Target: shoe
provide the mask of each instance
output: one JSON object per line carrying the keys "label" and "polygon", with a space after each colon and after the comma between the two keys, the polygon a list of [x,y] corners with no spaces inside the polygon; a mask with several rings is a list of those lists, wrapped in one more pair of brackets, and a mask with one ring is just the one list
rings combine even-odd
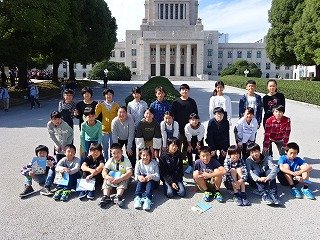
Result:
{"label": "shoe", "polygon": [[298,189],[295,187],[293,187],[293,189],[292,187],[290,191],[291,193],[294,197],[299,199],[303,198],[302,192]]}
{"label": "shoe", "polygon": [[281,201],[279,199],[278,195],[275,193],[271,193],[270,195],[271,201],[272,199],[273,204],[277,205],[281,205]]}
{"label": "shoe", "polygon": [[53,192],[51,192],[49,187],[45,187],[41,189],[43,190],[40,191],[40,194],[45,196],[49,196],[53,195]]}
{"label": "shoe", "polygon": [[111,196],[104,195],[101,199],[99,203],[100,206],[103,207],[112,202],[111,198],[109,197]]}
{"label": "shoe", "polygon": [[234,193],[234,195],[233,199],[237,206],[243,206],[243,203],[239,193]]}
{"label": "shoe", "polygon": [[248,201],[246,193],[242,192],[240,195],[240,196],[242,200],[243,206],[250,206],[251,204],[249,200]]}
{"label": "shoe", "polygon": [[95,192],[93,191],[89,191],[87,195],[87,198],[91,200],[93,200],[95,196]]}
{"label": "shoe", "polygon": [[139,209],[143,207],[142,206],[143,202],[141,197],[137,196],[136,196],[134,200],[134,207],[135,209]]}
{"label": "shoe", "polygon": [[272,205],[273,203],[272,199],[270,197],[267,193],[264,193],[262,196],[261,201],[267,205]]}
{"label": "shoe", "polygon": [[193,172],[193,167],[192,166],[188,166],[185,171],[186,174],[189,174]]}
{"label": "shoe", "polygon": [[142,206],[143,210],[149,211],[151,209],[152,201],[147,197],[145,197],[143,201],[143,208]]}
{"label": "shoe", "polygon": [[216,192],[214,196],[215,199],[220,203],[224,202],[223,201],[223,197],[220,192]]}
{"label": "shoe", "polygon": [[183,165],[188,165],[188,159],[184,159],[183,161]]}
{"label": "shoe", "polygon": [[123,207],[124,203],[124,198],[123,200],[122,196],[119,196],[117,195],[115,196],[113,202],[114,200],[114,204],[118,205],[120,208]]}
{"label": "shoe", "polygon": [[56,191],[55,192],[53,196],[53,199],[57,201],[60,200],[61,196],[63,192],[63,189],[59,189]]}
{"label": "shoe", "polygon": [[86,191],[81,191],[79,194],[78,198],[81,200],[82,199],[86,197],[88,192]]}
{"label": "shoe", "polygon": [[25,188],[23,192],[18,195],[21,197],[25,197],[34,193],[35,193],[35,192],[31,185],[27,185],[26,187],[25,185]]}
{"label": "shoe", "polygon": [[210,202],[213,198],[212,193],[208,191],[205,191],[204,193],[203,200],[207,202]]}
{"label": "shoe", "polygon": [[71,194],[71,190],[63,190],[60,200],[65,202],[68,201]]}
{"label": "shoe", "polygon": [[302,186],[301,191],[302,192],[304,196],[307,196],[305,197],[311,200],[315,200],[316,198],[315,197],[309,188],[304,189]]}

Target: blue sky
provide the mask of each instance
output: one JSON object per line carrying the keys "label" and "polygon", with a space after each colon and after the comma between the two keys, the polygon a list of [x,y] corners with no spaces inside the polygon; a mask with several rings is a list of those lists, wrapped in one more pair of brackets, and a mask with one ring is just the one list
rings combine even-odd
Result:
{"label": "blue sky", "polygon": [[[271,0],[199,0],[199,16],[202,20],[205,30],[217,30],[222,33],[229,33],[229,42],[254,42],[263,38],[266,34],[270,25],[268,22],[268,11],[271,7]],[[106,0],[113,15],[117,19],[118,29],[118,41],[125,40],[125,30],[138,30],[140,26],[141,22],[144,17],[144,4],[145,0]]]}

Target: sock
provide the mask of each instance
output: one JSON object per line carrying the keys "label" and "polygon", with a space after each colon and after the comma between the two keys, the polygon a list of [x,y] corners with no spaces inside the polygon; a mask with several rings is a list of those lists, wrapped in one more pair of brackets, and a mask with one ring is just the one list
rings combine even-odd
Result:
{"label": "sock", "polygon": [[303,189],[308,189],[308,185],[306,184],[304,184]]}

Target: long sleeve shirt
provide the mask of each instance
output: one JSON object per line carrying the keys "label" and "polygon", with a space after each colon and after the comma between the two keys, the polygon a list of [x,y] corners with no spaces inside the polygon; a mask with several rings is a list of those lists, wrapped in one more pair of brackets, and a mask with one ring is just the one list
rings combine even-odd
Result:
{"label": "long sleeve shirt", "polygon": [[280,105],[284,106],[285,108],[285,98],[283,94],[279,92],[277,92],[277,93],[271,96],[269,95],[265,95],[262,100],[263,100],[264,118],[264,122],[270,117],[274,114],[272,112],[273,108],[274,108]]}
{"label": "long sleeve shirt", "polygon": [[153,109],[154,113],[154,117],[156,121],[160,124],[163,119],[165,111],[166,112],[171,110],[171,104],[166,100],[164,100],[161,102],[157,100],[150,104],[150,108]]}
{"label": "long sleeve shirt", "polygon": [[260,161],[258,162],[254,161],[251,156],[246,159],[246,165],[249,177],[254,181],[256,182],[262,175],[267,177],[267,178],[271,180],[275,179],[279,170],[277,165],[273,164],[270,157],[266,156],[260,155]]}
{"label": "long sleeve shirt", "polygon": [[163,152],[160,157],[159,160],[160,175],[163,179],[166,182],[170,185],[173,183],[182,182],[184,173],[183,166],[183,162],[181,153],[177,151],[175,154],[170,154],[167,152]]}
{"label": "long sleeve shirt", "polygon": [[289,138],[291,130],[291,125],[290,118],[283,116],[279,121],[273,116],[266,120],[265,129],[264,140],[263,144],[264,148],[269,148],[271,141],[283,141],[283,146],[281,147],[286,147],[289,140]]}
{"label": "long sleeve shirt", "polygon": [[158,123],[154,120],[150,123],[146,122],[144,119],[138,124],[137,128],[135,141],[138,149],[142,149],[145,145],[145,141],[153,141],[153,148],[156,149],[160,149],[161,147],[161,141],[162,139],[160,127]]}
{"label": "long sleeve shirt", "polygon": [[86,107],[91,107],[92,109],[96,109],[96,107],[98,103],[99,102],[93,101],[89,104],[87,104],[83,101],[79,101],[76,105],[76,108],[78,112],[78,115],[75,117],[79,119],[79,126],[81,131],[81,124],[85,121],[84,116],[83,114]]}
{"label": "long sleeve shirt", "polygon": [[232,168],[235,169],[241,168],[242,172],[242,179],[246,181],[248,175],[245,162],[241,159],[240,159],[237,161],[232,161],[228,156],[224,161],[224,167],[227,172],[226,175],[227,181],[231,182],[235,181],[232,176],[230,172],[230,171]]}
{"label": "long sleeve shirt", "polygon": [[199,143],[204,137],[205,131],[204,125],[200,123],[198,127],[196,129],[192,128],[190,123],[188,123],[185,127],[185,135],[187,139],[188,142],[191,142],[191,138],[194,136],[196,136]]}
{"label": "long sleeve shirt", "polygon": [[111,123],[113,119],[117,116],[118,110],[120,108],[119,104],[114,102],[110,103],[106,103],[104,100],[104,102],[97,104],[95,111],[96,118],[98,118],[100,113],[102,114],[102,132],[105,133],[111,133]]}
{"label": "long sleeve shirt", "polygon": [[[263,108],[261,96],[257,94],[254,94],[254,96],[249,96],[246,94],[244,94],[240,100],[239,103],[239,118],[243,117],[244,112],[247,107],[251,107],[254,109],[254,113],[255,117],[257,120],[259,125],[261,124],[262,118],[262,108]],[[248,99],[253,99],[253,101],[252,101]]]}
{"label": "long sleeve shirt", "polygon": [[89,126],[87,122],[83,122],[81,127],[80,136],[80,140],[82,148],[85,149],[85,141],[96,141],[101,144],[102,142],[102,125],[100,121],[96,120],[95,124],[93,126]]}
{"label": "long sleeve shirt", "polygon": [[50,137],[53,141],[55,146],[62,149],[62,151],[67,144],[71,144],[73,141],[74,134],[73,130],[66,122],[62,120],[60,125],[59,126],[55,126],[51,121],[48,122],[47,127]]}
{"label": "long sleeve shirt", "polygon": [[230,128],[229,123],[225,118],[220,122],[216,121],[215,117],[209,121],[208,125],[207,130],[206,142],[212,151],[218,150],[222,150],[227,151],[228,147],[230,146],[230,142],[229,129]]}
{"label": "long sleeve shirt", "polygon": [[112,139],[113,143],[118,143],[118,140],[128,140],[127,149],[128,150],[132,150],[132,145],[135,135],[135,127],[133,119],[131,115],[128,115],[125,121],[121,122],[118,117],[117,117],[112,120],[111,126],[112,134]]}
{"label": "long sleeve shirt", "polygon": [[227,119],[230,123],[232,115],[232,113],[231,101],[230,97],[226,95],[221,95],[223,96],[212,96],[209,101],[209,113],[210,119],[212,119],[214,115],[213,112],[214,108],[218,107],[222,107],[227,114]]}
{"label": "long sleeve shirt", "polygon": [[145,101],[141,100],[138,102],[136,100],[132,100],[134,101],[129,102],[127,107],[127,111],[129,115],[130,113],[133,118],[135,125],[135,127],[137,127],[139,123],[144,117],[144,113],[148,107],[147,103]]}
{"label": "long sleeve shirt", "polygon": [[79,158],[75,157],[70,161],[66,158],[68,157],[64,157],[58,162],[56,167],[56,171],[60,171],[65,167],[70,169],[70,170],[69,174],[72,175],[75,173],[77,173],[80,169],[81,164],[81,160]]}
{"label": "long sleeve shirt", "polygon": [[256,119],[254,117],[249,124],[243,116],[241,119],[239,119],[236,125],[236,131],[237,129],[236,136],[236,141],[239,143],[248,143],[248,141],[254,142],[255,140],[258,127],[258,123]]}
{"label": "long sleeve shirt", "polygon": [[159,169],[158,162],[154,159],[152,159],[148,165],[144,164],[141,159],[136,163],[135,168],[134,174],[135,176],[135,180],[138,181],[138,176],[151,176],[153,181],[159,181],[160,179]]}
{"label": "long sleeve shirt", "polygon": [[168,138],[167,131],[173,131],[172,136],[176,138],[180,137],[179,136],[179,124],[175,121],[170,125],[166,124],[165,121],[162,121],[160,124],[161,133],[162,137],[162,145],[163,147],[167,147],[167,140]]}
{"label": "long sleeve shirt", "polygon": [[74,110],[76,109],[76,103],[72,101],[71,103],[67,103],[64,101],[60,101],[58,107],[58,111],[61,112],[62,118],[70,127],[73,127]]}

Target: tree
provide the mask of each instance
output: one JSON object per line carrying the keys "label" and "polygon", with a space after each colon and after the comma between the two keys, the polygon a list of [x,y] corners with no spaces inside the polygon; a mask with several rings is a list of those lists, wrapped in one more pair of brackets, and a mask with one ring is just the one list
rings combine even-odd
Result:
{"label": "tree", "polygon": [[224,69],[221,73],[221,76],[232,75],[238,75],[243,76],[246,69],[249,71],[248,76],[249,77],[261,77],[262,74],[261,69],[258,68],[254,63],[246,61],[247,60],[238,60],[233,64]]}
{"label": "tree", "polygon": [[131,80],[131,72],[129,68],[123,63],[111,62],[104,60],[104,61],[96,63],[92,69],[89,74],[89,78],[92,79],[104,79],[105,76],[104,71],[107,67],[108,71],[108,79],[112,80],[127,81]]}

